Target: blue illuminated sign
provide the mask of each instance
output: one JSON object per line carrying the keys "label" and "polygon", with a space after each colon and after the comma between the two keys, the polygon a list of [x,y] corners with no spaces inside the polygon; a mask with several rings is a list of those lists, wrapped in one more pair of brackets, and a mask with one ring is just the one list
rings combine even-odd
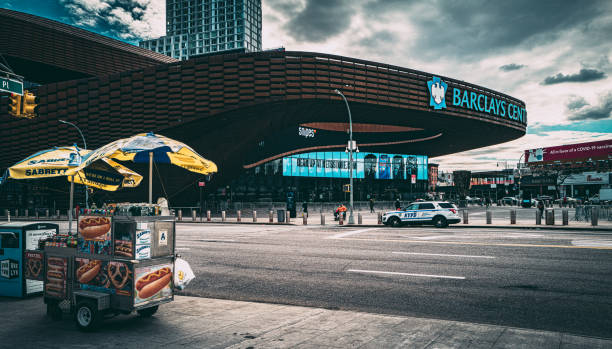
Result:
{"label": "blue illuminated sign", "polygon": [[[412,174],[417,175],[417,180],[427,180],[427,166],[428,160],[427,156],[419,155],[368,153],[354,153],[353,170],[353,178],[392,179],[410,180]],[[283,176],[349,178],[349,154],[344,152],[312,152],[283,158]]]}
{"label": "blue illuminated sign", "polygon": [[[509,119],[527,124],[527,113],[526,109],[518,105],[487,95],[457,88],[452,88],[452,105],[476,111],[490,114],[496,116]],[[434,77],[427,83],[430,95],[430,106],[437,110],[447,108],[445,97],[447,89],[447,84],[438,77]]]}

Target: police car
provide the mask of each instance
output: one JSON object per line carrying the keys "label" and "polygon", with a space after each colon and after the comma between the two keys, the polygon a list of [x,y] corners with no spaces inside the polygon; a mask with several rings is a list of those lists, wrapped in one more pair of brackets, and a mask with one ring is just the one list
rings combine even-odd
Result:
{"label": "police car", "polygon": [[418,202],[410,204],[407,208],[395,211],[388,212],[383,215],[382,220],[383,224],[398,227],[404,224],[432,224],[437,227],[445,227],[449,224],[458,223],[461,221],[456,206],[447,202],[432,201],[434,202]]}

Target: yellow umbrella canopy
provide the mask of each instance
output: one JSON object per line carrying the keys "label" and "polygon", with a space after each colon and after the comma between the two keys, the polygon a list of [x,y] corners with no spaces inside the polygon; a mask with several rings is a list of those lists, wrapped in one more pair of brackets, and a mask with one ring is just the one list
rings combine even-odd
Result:
{"label": "yellow umbrella canopy", "polygon": [[81,165],[71,169],[67,173],[75,173],[88,166],[92,163],[103,158],[109,158],[124,161],[131,161],[135,163],[167,163],[184,168],[189,171],[206,175],[212,174],[217,172],[217,167],[215,163],[201,156],[190,147],[183,143],[164,136],[151,133],[143,133],[127,138],[118,140],[110,143],[95,150],[91,153],[85,156]]}
{"label": "yellow umbrella canopy", "polygon": [[83,157],[88,155],[91,151],[74,147],[58,147],[41,151],[17,163],[9,168],[7,177],[15,179],[37,179],[63,176],[67,176],[69,181],[80,184],[84,184],[89,186],[108,191],[115,191],[122,187],[135,187],[139,185],[142,179],[142,176],[126,167],[115,162],[109,159],[101,159],[92,163],[88,166],[80,169],[74,173],[70,173],[70,169],[74,168],[80,165]]}
{"label": "yellow umbrella canopy", "polygon": [[88,166],[92,163],[104,158],[108,158],[123,161],[131,161],[137,163],[149,163],[149,203],[152,203],[152,167],[153,163],[168,163],[185,169],[189,171],[205,175],[209,175],[217,172],[217,167],[215,163],[202,157],[190,147],[183,143],[164,136],[151,133],[143,133],[127,138],[118,140],[110,143],[95,150],[91,153],[85,156],[81,165],[68,170],[68,174],[75,173]]}

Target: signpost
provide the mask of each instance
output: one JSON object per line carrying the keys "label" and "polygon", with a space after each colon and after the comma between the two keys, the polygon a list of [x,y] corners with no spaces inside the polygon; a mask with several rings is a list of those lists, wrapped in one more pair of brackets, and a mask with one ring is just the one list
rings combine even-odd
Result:
{"label": "signpost", "polygon": [[202,198],[202,188],[205,187],[205,181],[203,180],[199,180],[198,183],[198,185],[200,193],[200,221],[202,221],[202,210],[203,205]]}
{"label": "signpost", "polygon": [[23,82],[8,78],[9,77],[0,77],[0,91],[3,91],[12,93],[20,95],[23,95]]}

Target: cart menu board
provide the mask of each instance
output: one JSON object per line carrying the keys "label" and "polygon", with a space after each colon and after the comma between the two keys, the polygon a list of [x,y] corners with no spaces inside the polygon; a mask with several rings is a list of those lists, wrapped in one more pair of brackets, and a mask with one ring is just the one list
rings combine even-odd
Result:
{"label": "cart menu board", "polygon": [[96,254],[111,255],[111,217],[99,216],[80,216],[78,223],[78,252],[82,254]]}
{"label": "cart menu board", "polygon": [[131,296],[132,277],[133,273],[131,264],[129,263],[114,261],[104,261],[95,259],[81,258],[76,258],[76,271],[75,279],[80,285],[81,289],[96,291],[111,294]]}
{"label": "cart menu board", "polygon": [[64,299],[66,295],[66,290],[67,270],[68,262],[67,258],[59,257],[48,257],[47,262],[46,277],[47,281],[45,285],[45,292],[46,296]]}
{"label": "cart menu board", "polygon": [[165,264],[135,268],[135,275],[136,279],[135,284],[135,289],[134,306],[140,306],[155,301],[163,300],[172,298],[172,284],[173,264],[170,263]]}

